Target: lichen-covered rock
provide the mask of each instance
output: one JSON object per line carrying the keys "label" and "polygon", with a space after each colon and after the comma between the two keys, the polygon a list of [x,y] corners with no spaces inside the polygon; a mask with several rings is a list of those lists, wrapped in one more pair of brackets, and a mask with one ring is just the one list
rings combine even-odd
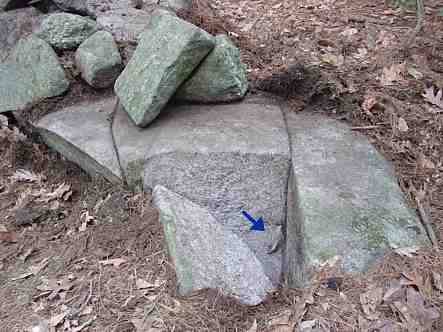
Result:
{"label": "lichen-covered rock", "polygon": [[156,186],[153,192],[153,199],[160,212],[160,220],[163,225],[170,256],[175,266],[179,293],[184,296],[193,294],[192,292],[208,288],[218,289],[225,295],[231,296],[248,305],[256,305],[263,301],[269,292],[274,291],[276,287],[266,274],[261,262],[247,244],[227,227],[217,221],[208,210],[177,194],[161,186]]}
{"label": "lichen-covered rock", "polygon": [[243,98],[248,89],[248,85],[246,67],[241,61],[240,56],[240,52],[236,46],[231,42],[227,36],[221,35],[215,37],[216,46],[204,60],[193,74],[177,91],[176,98],[182,100],[202,102],[225,102],[237,100]]}
{"label": "lichen-covered rock", "polygon": [[50,15],[42,21],[40,28],[36,32],[37,35],[54,47],[58,49],[71,49],[75,48],[88,38],[91,35],[96,32],[99,28],[96,22],[88,18],[73,14],[67,13],[57,13]]}
{"label": "lichen-covered rock", "polygon": [[143,127],[148,125],[160,112],[177,89],[186,79],[214,46],[213,38],[205,31],[175,16],[159,11],[152,19],[148,28],[141,36],[138,47],[130,61],[116,82],[115,90],[124,108],[137,125]]}
{"label": "lichen-covered rock", "polygon": [[43,15],[39,11],[32,7],[9,11],[0,14],[0,62],[5,60],[20,39],[24,38],[31,34],[34,29],[40,24]]}
{"label": "lichen-covered rock", "polygon": [[337,259],[346,272],[363,272],[376,260],[392,249],[403,247],[424,246],[428,244],[426,234],[416,215],[407,205],[390,165],[369,142],[364,136],[354,132],[344,124],[332,119],[316,115],[290,112],[286,114],[289,133],[292,146],[292,175],[289,182],[289,188],[286,239],[286,280],[290,287],[299,287],[309,283],[315,270],[326,263]]}
{"label": "lichen-covered rock", "polygon": [[83,79],[89,84],[94,87],[100,88],[104,88],[112,85],[122,70],[122,60],[117,46],[113,38],[112,34],[106,31],[98,31],[81,44],[77,50],[75,55],[76,65],[80,69]]}
{"label": "lichen-covered rock", "polygon": [[45,98],[56,96],[65,92],[69,88],[69,83],[53,49],[44,41],[32,35],[30,37],[20,40],[7,62],[0,65],[0,112],[11,111],[23,109]]}

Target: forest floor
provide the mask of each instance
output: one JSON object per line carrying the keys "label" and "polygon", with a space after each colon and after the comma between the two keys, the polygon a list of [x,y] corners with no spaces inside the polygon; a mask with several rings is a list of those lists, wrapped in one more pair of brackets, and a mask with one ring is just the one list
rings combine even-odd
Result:
{"label": "forest floor", "polygon": [[[173,269],[169,262],[157,213],[150,203],[150,194],[129,192],[99,179],[94,179],[47,147],[31,132],[22,133],[12,118],[1,118],[0,141],[0,331],[119,331],[289,331],[443,331],[443,99],[436,91],[443,89],[443,17],[438,16],[439,0],[426,0],[426,17],[424,27],[411,42],[410,38],[416,23],[415,12],[388,6],[384,1],[318,0],[243,0],[213,1],[211,8],[201,1],[195,1],[194,11],[183,16],[213,33],[228,33],[241,49],[243,58],[247,64],[252,92],[263,90],[277,94],[286,100],[294,112],[319,112],[349,123],[355,130],[364,133],[384,156],[393,163],[401,186],[412,208],[416,208],[435,236],[433,249],[393,251],[363,276],[350,276],[335,270],[320,271],[317,284],[308,290],[282,289],[270,295],[264,303],[255,307],[245,307],[212,291],[204,291],[187,298],[177,297]],[[58,100],[48,102],[54,108],[62,102]]]}

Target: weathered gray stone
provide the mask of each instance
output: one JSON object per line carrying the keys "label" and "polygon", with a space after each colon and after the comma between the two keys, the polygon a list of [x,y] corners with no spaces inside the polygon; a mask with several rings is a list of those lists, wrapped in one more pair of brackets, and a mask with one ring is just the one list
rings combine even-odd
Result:
{"label": "weathered gray stone", "polygon": [[289,285],[298,287],[308,282],[315,269],[335,257],[339,257],[345,272],[361,272],[367,270],[368,266],[392,248],[427,245],[426,235],[415,214],[407,206],[390,166],[364,136],[355,133],[347,126],[334,120],[315,115],[287,113],[287,121],[292,147],[292,175],[289,186],[286,263],[287,273],[286,278]]}
{"label": "weathered gray stone", "polygon": [[169,8],[175,11],[183,10],[187,10],[191,9],[192,5],[192,0],[160,0],[159,3],[159,5]]}
{"label": "weathered gray stone", "polygon": [[88,38],[91,35],[96,32],[99,28],[95,21],[82,16],[68,13],[56,13],[50,15],[43,20],[40,27],[35,33],[40,37],[56,48],[61,49],[71,49],[75,48]]}
{"label": "weathered gray stone", "polygon": [[103,100],[91,103],[70,107],[58,112],[49,114],[42,118],[36,125],[45,142],[52,148],[60,153],[69,160],[76,163],[86,171],[93,176],[102,175],[111,182],[116,183],[121,183],[121,174],[119,165],[117,155],[114,149],[110,128],[109,115],[113,110],[116,102],[115,98],[108,98]]}
{"label": "weathered gray stone", "polygon": [[200,102],[226,102],[238,100],[243,98],[248,88],[246,66],[241,62],[239,49],[231,42],[227,36],[220,35],[215,38],[215,47],[199,66],[193,74],[179,89],[176,94],[177,99]]}
{"label": "weathered gray stone", "polygon": [[65,92],[69,88],[69,83],[55,53],[49,45],[44,41],[32,35],[30,37],[20,40],[7,62],[0,65],[0,112],[11,111],[25,109],[35,103],[45,98],[56,96]]}
{"label": "weathered gray stone", "polygon": [[87,6],[89,0],[52,0],[57,6],[58,7],[64,11],[83,15],[87,15],[89,14]]}
{"label": "weathered gray stone", "polygon": [[[145,190],[162,185],[207,209],[218,221],[245,241],[263,264],[266,274],[274,285],[278,285],[281,274],[281,251],[278,245],[286,212],[286,195],[290,164],[290,158],[287,134],[280,108],[266,104],[249,104],[244,102],[238,104],[206,106],[202,105],[180,106],[169,106],[147,129],[138,129],[123,110],[117,112],[114,123],[114,137],[119,152],[121,164],[126,174],[126,179],[133,187],[142,178]],[[256,217],[263,217],[266,224],[266,232],[249,232],[250,224],[241,214],[242,208]]]}
{"label": "weathered gray stone", "polygon": [[20,39],[26,37],[31,34],[34,29],[40,24],[43,15],[38,12],[34,7],[30,7],[28,8],[19,9],[1,13],[0,14],[0,62],[5,61],[7,57]]}
{"label": "weathered gray stone", "polygon": [[122,60],[117,46],[113,38],[112,34],[106,31],[98,31],[81,44],[77,50],[75,55],[76,65],[80,70],[85,81],[93,87],[104,88],[112,85],[122,70]]}
{"label": "weathered gray stone", "polygon": [[27,6],[30,0],[0,0],[0,11],[4,10],[5,11],[17,9],[22,8]]}
{"label": "weathered gray stone", "polygon": [[208,210],[175,193],[161,186],[156,186],[153,192],[153,200],[160,212],[160,220],[163,225],[170,255],[174,263],[177,277],[179,293],[184,296],[189,295],[195,291],[208,288],[219,289],[225,295],[229,295],[248,305],[256,305],[264,300],[268,292],[275,290],[275,286],[266,274],[260,261],[244,241],[216,220]]}
{"label": "weathered gray stone", "polygon": [[150,26],[142,35],[138,46],[132,58],[116,82],[115,90],[124,108],[128,113],[133,121],[139,126],[146,126],[157,116],[176,90],[191,73],[204,57],[214,46],[212,37],[203,30],[191,24],[172,15],[161,12],[153,16]]}

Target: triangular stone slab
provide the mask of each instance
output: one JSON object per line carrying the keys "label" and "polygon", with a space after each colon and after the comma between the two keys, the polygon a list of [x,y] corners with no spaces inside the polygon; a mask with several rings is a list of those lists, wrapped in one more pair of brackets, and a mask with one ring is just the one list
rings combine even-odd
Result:
{"label": "triangular stone slab", "polygon": [[60,153],[69,160],[77,164],[91,175],[102,175],[111,182],[116,183],[121,183],[121,174],[117,156],[112,139],[110,127],[111,126],[109,117],[115,106],[116,98],[108,98],[103,100],[92,103],[86,103],[82,105],[68,107],[58,112],[49,114],[42,118],[36,125],[45,142],[52,148]]}
{"label": "triangular stone slab", "polygon": [[349,127],[342,123],[324,116],[304,114],[287,113],[287,122],[292,148],[292,171],[289,187],[287,231],[287,244],[285,266],[287,270],[286,277],[289,286],[298,287],[309,282],[314,270],[327,262],[338,258],[346,272],[363,272],[372,263],[392,248],[427,245],[426,234],[414,212],[407,206],[390,165],[377,151],[364,136],[353,132]]}

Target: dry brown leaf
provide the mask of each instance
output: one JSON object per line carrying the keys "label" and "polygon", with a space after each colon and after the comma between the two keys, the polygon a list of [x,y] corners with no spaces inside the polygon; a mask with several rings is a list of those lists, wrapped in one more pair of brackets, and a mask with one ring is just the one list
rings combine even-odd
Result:
{"label": "dry brown leaf", "polygon": [[312,331],[314,327],[315,328],[318,322],[315,318],[315,320],[302,321],[299,325],[299,328],[300,332],[307,332]]}
{"label": "dry brown leaf", "polygon": [[49,320],[49,325],[52,327],[56,327],[62,323],[67,315],[67,313],[65,312],[51,317]]}
{"label": "dry brown leaf", "polygon": [[296,324],[294,322],[292,318],[292,311],[290,310],[285,310],[277,316],[271,319],[268,324],[269,326],[269,331],[274,332],[293,332]]}
{"label": "dry brown leaf", "polygon": [[136,284],[137,289],[142,289],[153,288],[158,287],[158,284],[154,284],[150,283],[143,279],[137,279]]}
{"label": "dry brown leaf", "polygon": [[366,94],[364,98],[364,100],[362,104],[362,109],[367,112],[370,112],[377,103],[377,99],[376,96],[370,94]]}
{"label": "dry brown leaf", "polygon": [[257,332],[258,330],[257,320],[255,319],[252,325],[248,331],[246,332]]}
{"label": "dry brown leaf", "polygon": [[437,289],[441,292],[443,292],[443,284],[442,279],[440,274],[434,271],[432,271],[433,283],[436,289]]}
{"label": "dry brown leaf", "polygon": [[51,201],[56,199],[60,199],[67,200],[72,195],[72,191],[70,190],[70,186],[69,184],[61,183],[53,192],[45,193],[44,193],[40,199],[37,200],[40,202],[48,203]]}
{"label": "dry brown leaf", "polygon": [[399,82],[403,80],[403,74],[405,71],[405,63],[393,65],[392,66],[388,68],[387,67],[383,68],[382,76],[381,77],[381,81],[382,85],[387,86],[393,85],[395,81],[396,82]]}
{"label": "dry brown leaf", "polygon": [[383,298],[383,302],[387,304],[397,301],[403,298],[406,294],[404,286],[399,280],[390,280],[390,285]]}
{"label": "dry brown leaf", "polygon": [[99,263],[105,266],[112,265],[117,268],[121,265],[127,262],[127,259],[121,258],[117,258],[113,259],[103,260],[99,261]]}
{"label": "dry brown leaf", "polygon": [[360,295],[360,302],[362,306],[363,311],[368,319],[371,320],[375,320],[379,318],[380,314],[381,313],[377,311],[377,306],[381,303],[383,296],[383,289],[379,287],[375,288],[373,288],[364,293]]}
{"label": "dry brown leaf", "polygon": [[43,179],[43,176],[39,174],[34,173],[31,171],[23,169],[17,169],[16,171],[11,178],[14,182],[32,182],[41,183]]}
{"label": "dry brown leaf", "polygon": [[409,128],[405,119],[401,117],[399,117],[397,121],[397,129],[401,132],[406,132],[410,129]]}
{"label": "dry brown leaf", "polygon": [[8,232],[0,232],[0,243],[4,242],[5,243],[14,243],[18,242],[18,238],[16,233],[11,231],[6,231]]}
{"label": "dry brown leaf", "polygon": [[344,62],[344,57],[341,55],[337,56],[332,54],[322,54],[320,58],[323,63],[325,63],[338,67],[342,66]]}
{"label": "dry brown leaf", "polygon": [[434,87],[431,86],[431,87],[425,89],[425,93],[423,94],[422,95],[427,102],[440,108],[441,109],[443,109],[443,101],[442,97],[443,93],[442,89],[438,90],[434,95]]}
{"label": "dry brown leaf", "polygon": [[399,248],[395,249],[394,252],[401,256],[412,258],[413,256],[417,254],[417,253],[420,248],[417,246],[410,246],[412,247],[407,247]]}
{"label": "dry brown leaf", "polygon": [[417,162],[418,166],[423,169],[428,169],[432,170],[436,168],[435,164],[428,158],[422,153],[419,153],[418,159]]}

